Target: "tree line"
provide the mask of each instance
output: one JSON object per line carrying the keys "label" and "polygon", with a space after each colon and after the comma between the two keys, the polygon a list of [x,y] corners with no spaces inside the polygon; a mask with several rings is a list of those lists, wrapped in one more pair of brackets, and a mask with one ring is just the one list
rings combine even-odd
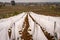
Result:
{"label": "tree line", "polygon": [[10,5],[15,6],[15,1],[13,0],[9,3],[4,2],[6,3],[2,2],[0,2],[0,9],[3,5],[4,6],[7,4],[12,4]]}

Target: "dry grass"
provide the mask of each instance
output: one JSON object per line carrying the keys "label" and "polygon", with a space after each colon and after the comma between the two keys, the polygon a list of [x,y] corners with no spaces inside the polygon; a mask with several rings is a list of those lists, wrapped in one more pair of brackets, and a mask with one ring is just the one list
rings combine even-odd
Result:
{"label": "dry grass", "polygon": [[22,6],[9,6],[1,7],[0,10],[0,18],[4,18],[12,16],[18,14],[22,12],[27,12],[31,11],[36,13],[39,14],[47,15],[52,16],[60,16],[60,9],[59,8],[60,6],[56,7],[57,6],[24,6],[20,5]]}

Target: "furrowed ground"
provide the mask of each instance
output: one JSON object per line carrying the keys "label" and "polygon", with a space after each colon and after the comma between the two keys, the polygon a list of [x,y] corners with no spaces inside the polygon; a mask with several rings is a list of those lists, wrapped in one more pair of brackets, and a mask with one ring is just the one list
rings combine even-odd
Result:
{"label": "furrowed ground", "polygon": [[38,14],[41,14],[51,16],[60,16],[60,6],[54,6],[56,5],[50,6],[28,6],[18,5],[20,6],[17,5],[15,6],[4,6],[0,7],[0,19],[3,18],[8,18],[8,17],[16,15],[23,12],[30,12],[30,11],[34,12]]}

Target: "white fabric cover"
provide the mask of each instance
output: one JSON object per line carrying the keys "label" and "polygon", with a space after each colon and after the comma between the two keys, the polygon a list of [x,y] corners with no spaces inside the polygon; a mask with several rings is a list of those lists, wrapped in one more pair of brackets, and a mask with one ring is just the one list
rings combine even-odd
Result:
{"label": "white fabric cover", "polygon": [[27,31],[32,35],[33,35],[33,40],[48,40],[45,36],[40,27],[41,26],[39,26],[33,21],[32,20],[29,16],[29,20],[30,28],[28,28],[32,30],[31,31]]}
{"label": "white fabric cover", "polygon": [[[15,38],[15,40],[17,40],[18,36],[19,38],[19,40],[21,40],[20,36],[22,35],[19,36],[19,30],[22,30],[22,26],[25,18],[27,14],[24,12],[23,13],[9,18],[3,19],[0,20],[0,40],[11,40]],[[58,40],[60,37],[60,17],[54,17],[42,15],[39,15],[32,12],[30,12],[30,14],[36,21],[37,22],[44,28],[45,28],[47,32],[48,32],[52,35],[54,35],[54,22],[56,22],[56,29],[55,30],[58,36]],[[28,17],[29,21],[29,25],[30,25],[29,29],[33,30],[32,31],[28,31],[32,36],[33,34],[33,40],[47,40],[47,39],[43,33],[39,25],[35,24],[34,20],[33,22],[32,20],[29,15]],[[12,32],[11,39],[9,39],[8,32],[8,30],[11,26],[12,28]]]}

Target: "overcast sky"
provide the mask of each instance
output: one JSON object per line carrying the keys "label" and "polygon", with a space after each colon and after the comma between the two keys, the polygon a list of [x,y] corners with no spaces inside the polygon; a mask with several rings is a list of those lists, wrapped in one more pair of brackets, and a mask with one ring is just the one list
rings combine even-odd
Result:
{"label": "overcast sky", "polygon": [[[14,0],[17,2],[60,2],[60,0]],[[12,0],[0,0],[0,2],[10,2]]]}

